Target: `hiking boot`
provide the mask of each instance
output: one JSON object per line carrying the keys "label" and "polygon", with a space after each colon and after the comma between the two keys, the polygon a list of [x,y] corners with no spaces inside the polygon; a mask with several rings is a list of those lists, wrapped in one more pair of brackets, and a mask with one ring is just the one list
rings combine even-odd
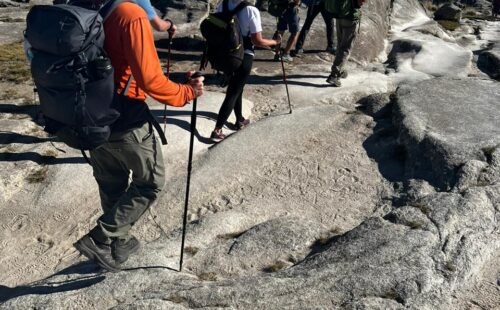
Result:
{"label": "hiking boot", "polygon": [[342,71],[340,74],[340,78],[344,79],[348,77],[348,75],[347,71]]}
{"label": "hiking boot", "polygon": [[128,260],[129,256],[134,253],[138,251],[140,247],[140,241],[133,236],[131,238],[127,240],[121,239],[116,239],[112,242],[111,247],[111,252],[112,256],[115,260],[117,262],[121,264]]}
{"label": "hiking boot", "polygon": [[212,133],[210,137],[211,141],[217,143],[225,139],[227,137],[223,134],[222,129],[220,129],[216,128]]}
{"label": "hiking boot", "polygon": [[291,53],[292,56],[298,56],[303,54],[304,53],[304,49],[302,48],[297,48],[299,49],[292,50]]}
{"label": "hiking boot", "polygon": [[291,55],[287,53],[288,54],[283,54],[282,59],[285,62],[291,62],[293,61],[293,57],[289,56]]}
{"label": "hiking boot", "polygon": [[250,124],[250,120],[248,119],[242,118],[242,119],[236,122],[235,125],[236,129],[239,130],[243,129],[244,128]]}
{"label": "hiking boot", "polygon": [[335,55],[336,51],[337,50],[333,47],[327,47],[325,51],[333,55]]}
{"label": "hiking boot", "polygon": [[117,272],[121,270],[120,265],[113,258],[111,253],[111,249],[110,245],[102,244],[95,241],[88,235],[86,235],[83,237],[75,243],[74,242],[74,247],[83,255],[87,257],[88,259],[93,260],[102,268],[112,272]]}
{"label": "hiking boot", "polygon": [[340,87],[341,86],[341,82],[339,76],[334,75],[330,75],[327,79],[326,81],[327,83],[332,85],[336,87]]}

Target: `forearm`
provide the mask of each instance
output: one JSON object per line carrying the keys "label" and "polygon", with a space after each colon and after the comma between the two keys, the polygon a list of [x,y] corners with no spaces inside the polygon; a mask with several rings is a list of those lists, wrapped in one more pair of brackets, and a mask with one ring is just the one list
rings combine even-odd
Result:
{"label": "forearm", "polygon": [[174,83],[167,78],[163,73],[154,44],[153,34],[150,26],[144,23],[148,22],[145,18],[131,24],[129,34],[125,38],[126,42],[125,46],[130,47],[124,51],[133,74],[138,86],[147,94],[161,103],[173,106],[182,106],[195,97],[195,92],[191,86]]}
{"label": "forearm", "polygon": [[155,30],[163,32],[168,30],[171,26],[171,22],[163,20],[157,16],[154,16],[150,21],[151,24]]}
{"label": "forearm", "polygon": [[255,46],[264,47],[270,47],[280,44],[275,40],[271,39],[267,39],[263,38],[261,33],[251,34],[252,45],[253,43]]}

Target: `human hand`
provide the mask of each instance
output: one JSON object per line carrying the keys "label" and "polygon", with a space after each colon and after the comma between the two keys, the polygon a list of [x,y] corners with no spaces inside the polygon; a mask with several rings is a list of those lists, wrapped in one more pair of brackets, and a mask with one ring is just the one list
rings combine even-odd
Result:
{"label": "human hand", "polygon": [[202,96],[204,92],[204,77],[200,74],[196,74],[195,76],[195,73],[199,73],[200,72],[190,71],[188,73],[187,71],[188,82],[187,84],[191,86],[195,92],[195,96],[198,97]]}
{"label": "human hand", "polygon": [[277,32],[273,35],[273,39],[275,42],[274,47],[280,46],[282,42],[282,36]]}
{"label": "human hand", "polygon": [[170,28],[171,29],[167,30],[170,36],[173,38],[177,32],[177,28],[175,24],[172,23]]}

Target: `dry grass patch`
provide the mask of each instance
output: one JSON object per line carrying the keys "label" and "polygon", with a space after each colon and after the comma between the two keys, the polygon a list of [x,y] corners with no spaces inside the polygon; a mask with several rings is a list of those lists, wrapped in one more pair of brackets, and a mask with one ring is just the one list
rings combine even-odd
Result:
{"label": "dry grass patch", "polygon": [[455,21],[441,20],[437,20],[437,21],[441,26],[447,30],[452,31],[456,30],[460,25],[460,23]]}
{"label": "dry grass patch", "polygon": [[193,256],[199,251],[199,248],[197,247],[186,246],[184,250],[185,252],[186,253]]}
{"label": "dry grass patch", "polygon": [[28,81],[31,79],[31,72],[24,54],[24,50],[21,42],[15,43],[0,45],[0,81],[5,81],[17,83],[20,83]]}
{"label": "dry grass patch", "polygon": [[26,179],[28,182],[29,183],[40,183],[44,181],[47,177],[48,173],[48,168],[47,166],[43,166],[40,168],[34,169],[26,178]]}
{"label": "dry grass patch", "polygon": [[286,268],[288,265],[286,262],[279,260],[267,267],[263,268],[263,271],[266,272],[271,273],[279,271]]}
{"label": "dry grass patch", "polygon": [[217,277],[216,273],[212,272],[208,272],[206,273],[202,273],[198,275],[198,278],[203,281],[217,281]]}

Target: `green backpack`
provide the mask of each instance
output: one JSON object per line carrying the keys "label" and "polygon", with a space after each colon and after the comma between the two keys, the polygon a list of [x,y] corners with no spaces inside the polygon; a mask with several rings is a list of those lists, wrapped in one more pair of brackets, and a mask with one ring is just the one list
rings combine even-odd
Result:
{"label": "green backpack", "polygon": [[361,15],[361,11],[357,4],[357,0],[325,0],[325,9],[332,14],[334,18],[343,19],[347,19],[356,20],[360,19]]}

